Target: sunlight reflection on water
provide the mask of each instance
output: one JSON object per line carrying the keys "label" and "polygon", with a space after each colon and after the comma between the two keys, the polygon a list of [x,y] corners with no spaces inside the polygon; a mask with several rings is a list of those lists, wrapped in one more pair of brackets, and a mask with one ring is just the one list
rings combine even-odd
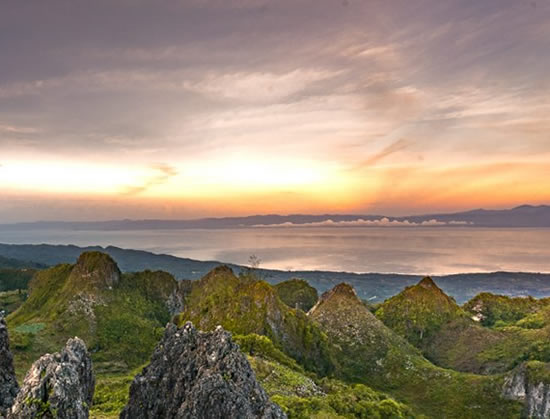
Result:
{"label": "sunlight reflection on water", "polygon": [[207,230],[201,229],[179,230],[99,231],[43,230],[11,231],[0,231],[0,243],[38,243],[115,246],[145,250],[202,260],[217,260],[245,264],[252,253],[262,259],[262,267],[299,270],[323,270],[361,272],[385,272],[431,274],[496,271],[500,270],[515,271],[550,272],[550,229],[439,228],[270,228]]}

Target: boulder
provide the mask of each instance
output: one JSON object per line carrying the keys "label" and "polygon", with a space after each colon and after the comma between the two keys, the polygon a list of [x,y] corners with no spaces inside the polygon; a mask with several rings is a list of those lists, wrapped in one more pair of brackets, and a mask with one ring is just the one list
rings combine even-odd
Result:
{"label": "boulder", "polygon": [[18,385],[16,379],[12,355],[10,351],[8,333],[3,313],[0,313],[0,417],[6,414],[8,409],[11,407],[18,391]]}
{"label": "boulder", "polygon": [[25,378],[19,393],[8,416],[9,419],[46,418],[69,419],[87,419],[93,396],[95,381],[92,369],[92,362],[84,343],[80,338],[69,339],[64,349],[58,353],[44,355],[32,365]]}
{"label": "boulder", "polygon": [[186,419],[259,418],[287,418],[277,405],[271,402],[265,392],[256,380],[255,375],[247,359],[232,340],[231,335],[220,327],[211,332],[200,332],[188,321],[180,330],[173,324],[168,325],[163,339],[155,350],[150,363],[134,380],[131,386],[129,402],[121,414],[121,419],[170,418]]}

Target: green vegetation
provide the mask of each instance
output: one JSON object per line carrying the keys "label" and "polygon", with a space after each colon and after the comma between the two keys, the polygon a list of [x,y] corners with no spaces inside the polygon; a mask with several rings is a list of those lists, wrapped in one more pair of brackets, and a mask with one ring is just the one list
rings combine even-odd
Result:
{"label": "green vegetation", "polygon": [[339,363],[337,371],[338,377],[349,382],[361,382],[370,386],[379,391],[387,392],[419,413],[432,417],[460,418],[515,417],[519,414],[519,404],[512,402],[503,402],[499,394],[504,380],[500,376],[488,377],[461,373],[436,367],[423,357],[417,350],[375,318],[357,297],[354,291],[349,285],[341,284],[329,292],[325,293],[311,313],[311,318],[318,322],[329,337],[335,351],[335,356]]}
{"label": "green vegetation", "polygon": [[338,380],[326,378],[320,378],[312,373],[305,373],[301,366],[278,350],[266,336],[249,335],[247,336],[235,336],[235,340],[240,344],[242,351],[246,353],[258,379],[271,398],[281,406],[291,419],[296,418],[401,418],[414,417],[412,410],[404,404],[397,402],[386,395],[361,384],[354,384],[350,385]]}
{"label": "green vegetation", "polygon": [[0,270],[0,292],[8,291],[21,290],[26,290],[28,287],[28,285],[34,275],[37,271],[35,269],[25,268],[17,269],[5,268]]}
{"label": "green vegetation", "polygon": [[441,289],[436,286],[432,279],[427,277],[414,286],[408,287],[397,295],[387,300],[377,309],[376,314],[386,325],[417,347],[421,347],[423,342],[428,340],[440,330],[442,326],[454,320],[466,317],[466,315],[451,297],[447,296]]}
{"label": "green vegetation", "polygon": [[425,278],[416,285],[407,288],[397,295],[387,300],[377,308],[376,314],[386,325],[409,341],[413,345],[421,350],[426,357],[437,365],[459,371],[488,374],[507,370],[509,366],[509,360],[496,357],[489,362],[482,354],[501,342],[505,337],[502,333],[484,328],[471,319],[468,313],[461,309],[452,298],[448,296],[429,278]]}
{"label": "green vegetation", "polygon": [[95,370],[114,373],[125,372],[147,361],[171,316],[167,303],[173,295],[177,294],[178,287],[174,278],[166,273],[149,271],[133,274],[121,274],[115,263],[109,256],[96,252],[83,254],[76,265],[61,265],[39,272],[30,283],[30,296],[21,307],[8,318],[11,336],[14,345],[16,368],[25,371],[31,363],[44,353],[57,351],[69,337],[78,336],[84,340],[92,354]]}
{"label": "green vegetation", "polygon": [[280,300],[274,288],[266,282],[258,280],[251,276],[236,277],[228,267],[218,267],[200,280],[194,283],[191,292],[186,298],[185,309],[175,320],[181,325],[187,321],[191,321],[201,330],[213,330],[217,325],[221,325],[227,330],[239,335],[257,334],[267,336],[277,348],[303,365],[306,369],[322,374],[328,374],[334,366],[330,354],[328,341],[325,334],[320,331],[319,327],[309,320],[303,311],[290,308]]}
{"label": "green vegetation", "polygon": [[280,299],[290,307],[300,309],[306,312],[310,310],[314,306],[318,299],[318,294],[316,289],[314,288],[306,281],[298,279],[290,279],[292,280],[282,282],[275,285],[275,288]]}
{"label": "green vegetation", "polygon": [[326,419],[349,418],[390,419],[409,418],[416,417],[410,408],[396,401],[361,384],[349,385],[333,380],[324,380],[321,387],[325,394],[321,396],[306,397],[294,396],[284,396],[276,395],[272,396],[273,401],[279,404],[291,419],[322,418]]}
{"label": "green vegetation", "polygon": [[117,375],[99,375],[97,380],[92,407],[90,411],[90,417],[93,419],[111,419],[118,418],[120,413],[128,401],[129,395],[129,389],[135,375],[141,372],[139,368],[127,374]]}
{"label": "green vegetation", "polygon": [[[84,253],[75,265],[60,265],[37,273],[29,284],[29,297],[23,302],[12,301],[13,308],[23,304],[7,318],[19,378],[42,353],[58,351],[68,338],[76,335],[84,339],[92,355],[97,382],[91,418],[116,418],[127,401],[130,383],[137,372],[149,359],[166,323],[172,320],[180,325],[189,320],[202,330],[212,330],[219,324],[234,334],[234,339],[248,358],[259,380],[273,400],[281,405],[291,418],[408,418],[412,417],[455,418],[520,417],[521,402],[504,400],[501,396],[505,375],[499,374],[525,362],[530,378],[550,383],[550,305],[538,300],[478,296],[474,308],[482,299],[485,312],[490,318],[490,328],[473,321],[469,302],[463,310],[428,278],[374,308],[360,300],[351,286],[342,283],[320,298],[305,281],[293,280],[272,286],[256,277],[253,270],[238,277],[227,267],[216,268],[199,281],[178,283],[168,273],[148,271],[122,274],[110,256],[96,252]],[[18,291],[0,294],[0,302],[19,296]],[[491,375],[480,375],[458,371],[473,371]]]}
{"label": "green vegetation", "polygon": [[7,315],[15,311],[23,304],[27,297],[27,292],[20,289],[17,290],[0,292],[0,311],[4,311]]}
{"label": "green vegetation", "polygon": [[532,297],[519,297],[513,298],[505,296],[488,293],[481,293],[465,304],[463,308],[472,315],[477,317],[482,325],[487,327],[511,325],[528,316],[536,312],[542,308],[550,304],[550,299],[536,299]]}

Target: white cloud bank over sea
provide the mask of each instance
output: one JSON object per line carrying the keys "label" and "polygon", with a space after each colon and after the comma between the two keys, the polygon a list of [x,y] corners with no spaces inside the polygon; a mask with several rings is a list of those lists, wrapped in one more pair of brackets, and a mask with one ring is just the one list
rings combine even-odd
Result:
{"label": "white cloud bank over sea", "polygon": [[434,219],[418,222],[406,220],[391,220],[386,217],[374,220],[369,220],[361,219],[346,221],[336,221],[329,219],[317,222],[301,223],[287,222],[276,224],[258,224],[251,226],[257,228],[264,228],[307,227],[361,227],[365,226],[382,227],[418,227],[441,226],[448,226],[473,225],[473,222],[463,221],[457,221],[453,220],[449,221],[441,221]]}

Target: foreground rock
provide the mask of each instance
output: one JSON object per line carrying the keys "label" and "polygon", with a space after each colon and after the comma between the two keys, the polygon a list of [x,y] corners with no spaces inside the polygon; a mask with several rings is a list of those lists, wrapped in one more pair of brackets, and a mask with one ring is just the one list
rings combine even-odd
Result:
{"label": "foreground rock", "polygon": [[230,334],[219,327],[214,332],[199,332],[189,321],[180,330],[173,324],[168,324],[163,340],[157,347],[148,366],[134,380],[130,389],[130,400],[121,414],[121,419],[170,418],[208,419],[225,418],[287,418],[277,405],[271,402],[265,392],[258,383],[248,361],[231,338]]}
{"label": "foreground rock", "polygon": [[524,402],[524,409],[522,417],[526,417],[536,419],[550,418],[550,365],[541,363],[535,361],[527,364],[523,364],[510,374],[505,381],[503,392],[503,397],[510,399]]}
{"label": "foreground rock", "polygon": [[92,401],[94,390],[94,378],[92,370],[92,363],[84,342],[77,338],[70,339],[63,350],[59,353],[45,355],[33,364],[26,376],[22,387],[8,416],[9,419],[22,419],[38,417],[64,419],[83,419],[88,418],[89,408]]}
{"label": "foreground rock", "polygon": [[0,417],[6,414],[7,411],[11,406],[18,392],[18,386],[15,375],[13,363],[13,358],[9,346],[8,332],[3,314],[0,312]]}

